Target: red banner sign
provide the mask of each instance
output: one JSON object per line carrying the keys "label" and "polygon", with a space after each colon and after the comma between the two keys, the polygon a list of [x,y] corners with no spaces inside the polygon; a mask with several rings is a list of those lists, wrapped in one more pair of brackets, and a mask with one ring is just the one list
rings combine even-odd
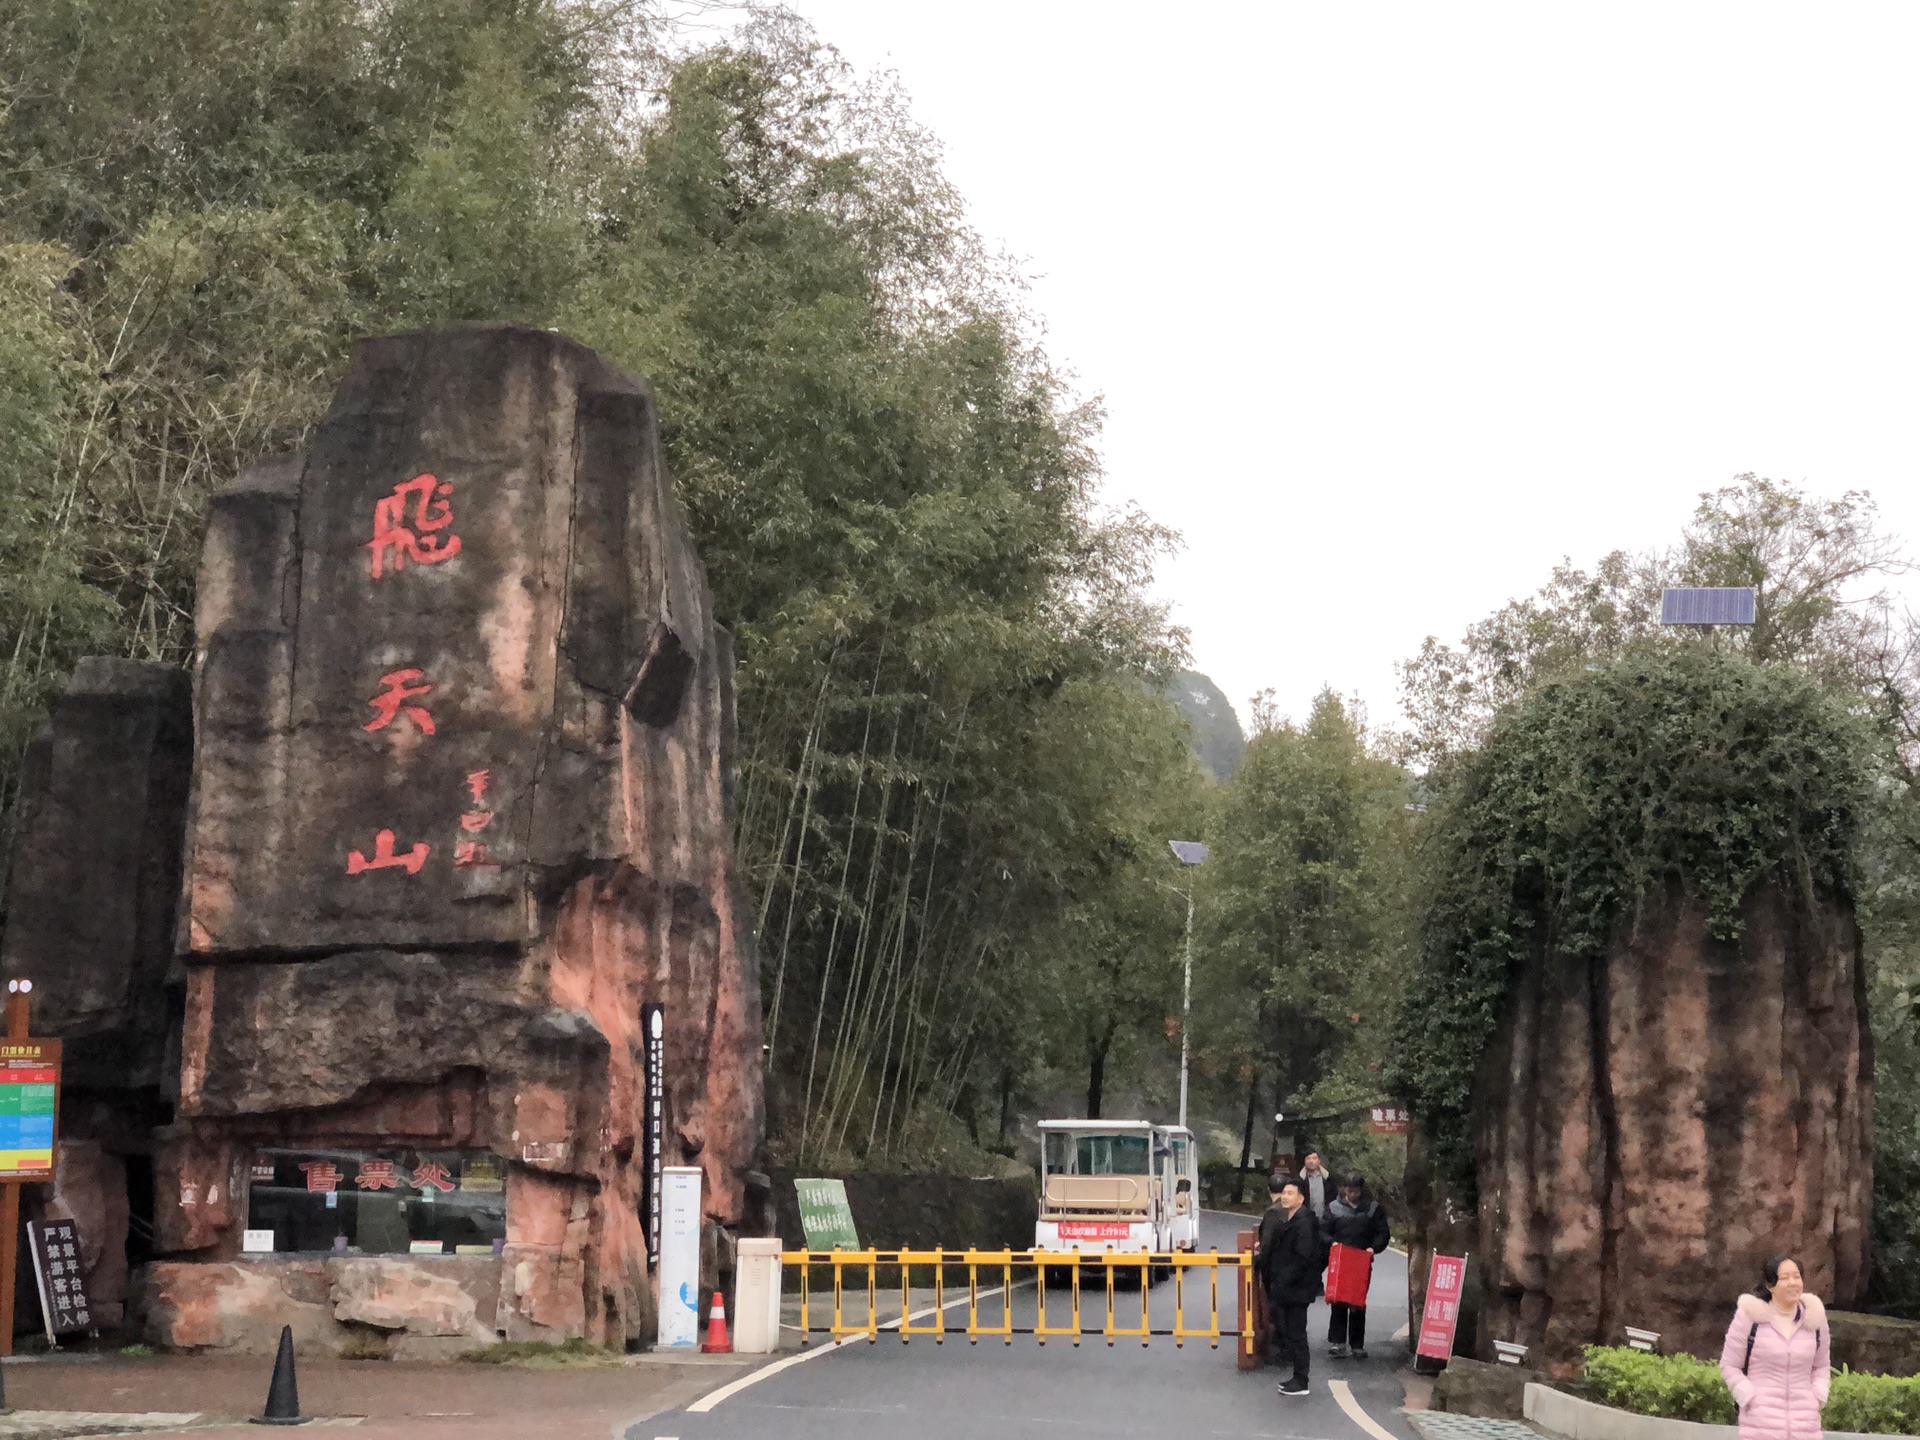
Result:
{"label": "red banner sign", "polygon": [[1124,1240],[1129,1238],[1129,1227],[1126,1223],[1106,1222],[1060,1222],[1058,1226],[1059,1237],[1063,1240],[1079,1239],[1088,1240]]}
{"label": "red banner sign", "polygon": [[1431,1257],[1428,1280],[1416,1351],[1418,1355],[1444,1360],[1451,1356],[1458,1320],[1467,1262],[1466,1257],[1450,1257],[1436,1254]]}

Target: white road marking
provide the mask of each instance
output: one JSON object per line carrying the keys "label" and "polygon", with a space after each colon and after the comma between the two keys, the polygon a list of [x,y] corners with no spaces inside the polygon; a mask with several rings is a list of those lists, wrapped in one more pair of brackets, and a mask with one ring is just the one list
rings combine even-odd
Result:
{"label": "white road marking", "polygon": [[[847,1346],[868,1339],[864,1333],[844,1337],[820,1349],[803,1351],[768,1364],[724,1386],[686,1407],[688,1413],[707,1413],[725,1400],[759,1382],[792,1367]],[[917,1322],[944,1310],[967,1304],[970,1297],[962,1297],[939,1306],[925,1308],[907,1316],[905,1323]],[[1003,1287],[997,1286],[978,1292],[978,1299],[985,1299],[1002,1293]],[[903,1322],[898,1318],[879,1324],[879,1330],[896,1330]]]}
{"label": "white road marking", "polygon": [[1336,1402],[1349,1418],[1374,1440],[1400,1440],[1372,1418],[1360,1405],[1354,1397],[1347,1381],[1339,1379],[1329,1381],[1329,1388]]}

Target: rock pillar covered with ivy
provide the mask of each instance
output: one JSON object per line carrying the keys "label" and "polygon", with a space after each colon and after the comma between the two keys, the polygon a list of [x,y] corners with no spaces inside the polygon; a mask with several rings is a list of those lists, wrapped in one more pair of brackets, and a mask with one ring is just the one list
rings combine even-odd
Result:
{"label": "rock pillar covered with ivy", "polygon": [[1850,856],[1866,775],[1867,736],[1810,678],[1683,642],[1646,648],[1608,667],[1542,686],[1505,716],[1455,780],[1437,839],[1442,866],[1427,935],[1429,965],[1402,1020],[1399,1078],[1442,1163],[1478,1192],[1478,1263],[1486,1297],[1473,1348],[1490,1359],[1493,1340],[1518,1340],[1551,1366],[1571,1367],[1585,1344],[1622,1344],[1627,1325],[1660,1332],[1664,1348],[1716,1354],[1734,1301],[1771,1253],[1798,1255],[1813,1290],[1841,1308],[1859,1302],[1868,1283],[1873,1062],[1860,934],[1854,921]]}

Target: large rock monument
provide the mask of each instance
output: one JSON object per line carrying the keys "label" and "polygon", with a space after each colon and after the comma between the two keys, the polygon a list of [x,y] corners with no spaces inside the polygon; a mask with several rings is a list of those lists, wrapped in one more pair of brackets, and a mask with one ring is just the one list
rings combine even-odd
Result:
{"label": "large rock monument", "polygon": [[[559,334],[511,326],[428,330],[364,341],[306,453],[262,462],[213,498],[198,594],[193,766],[174,945],[173,1116],[153,1134],[154,1250],[145,1299],[150,1337],[174,1345],[244,1344],[299,1311],[316,1346],[372,1331],[462,1346],[493,1337],[637,1341],[652,1332],[643,1159],[643,1005],[664,1007],[664,1162],[702,1167],[710,1238],[753,1224],[765,1197],[746,1190],[763,1131],[757,970],[736,897],[730,843],[734,663],[665,469],[650,389]],[[9,960],[34,947],[8,930]],[[102,963],[82,945],[74,969]]]}
{"label": "large rock monument", "polygon": [[1665,1348],[1717,1354],[1737,1293],[1757,1282],[1758,1260],[1772,1252],[1801,1256],[1810,1289],[1841,1309],[1861,1302],[1868,1282],[1871,1193],[1872,1062],[1861,939],[1849,906],[1830,898],[1814,902],[1771,883],[1749,894],[1738,941],[1714,940],[1703,905],[1675,889],[1645,905],[1604,955],[1580,961],[1551,955],[1523,967],[1481,1070],[1478,1156],[1480,1253],[1485,1265],[1482,1323],[1491,1338],[1520,1340],[1550,1362],[1570,1363],[1586,1343],[1624,1344],[1624,1326],[1658,1331]]}

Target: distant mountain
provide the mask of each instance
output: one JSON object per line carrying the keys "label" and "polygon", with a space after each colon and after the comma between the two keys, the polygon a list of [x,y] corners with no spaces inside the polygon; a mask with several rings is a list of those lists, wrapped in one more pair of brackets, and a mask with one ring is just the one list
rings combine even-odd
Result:
{"label": "distant mountain", "polygon": [[1246,742],[1234,709],[1222,691],[1208,676],[1195,671],[1180,671],[1168,694],[1191,725],[1194,750],[1202,765],[1218,780],[1230,779],[1237,770],[1245,751]]}

